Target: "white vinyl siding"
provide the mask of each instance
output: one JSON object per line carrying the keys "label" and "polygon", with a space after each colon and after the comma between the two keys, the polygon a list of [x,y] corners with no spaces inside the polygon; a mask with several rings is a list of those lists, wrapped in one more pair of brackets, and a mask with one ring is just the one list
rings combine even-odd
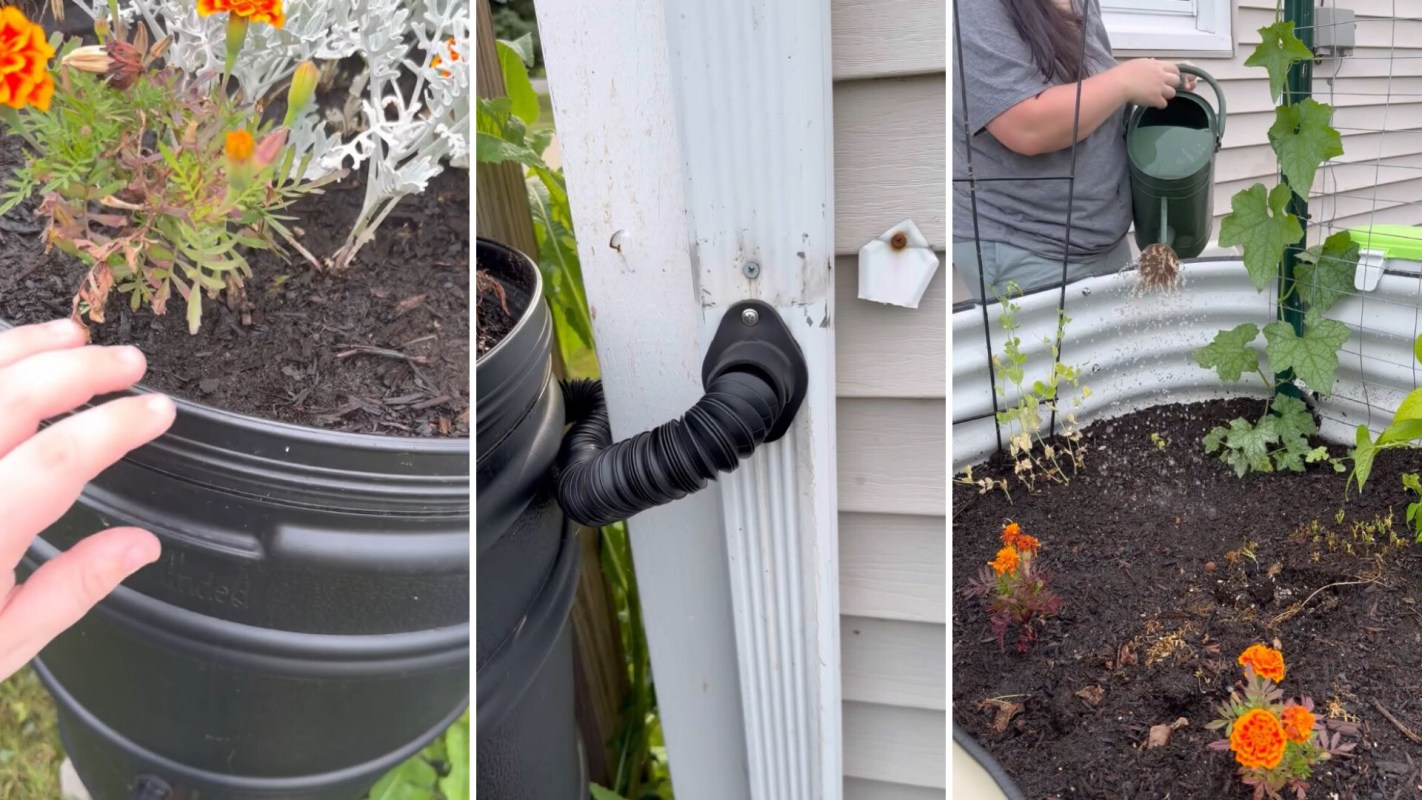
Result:
{"label": "white vinyl siding", "polygon": [[[940,0],[832,0],[835,171],[837,439],[840,524],[840,588],[845,800],[945,800],[946,761],[946,480],[945,369],[948,266],[947,247],[945,4]],[[905,219],[912,219],[941,257],[941,267],[916,311],[858,300],[858,249]]]}

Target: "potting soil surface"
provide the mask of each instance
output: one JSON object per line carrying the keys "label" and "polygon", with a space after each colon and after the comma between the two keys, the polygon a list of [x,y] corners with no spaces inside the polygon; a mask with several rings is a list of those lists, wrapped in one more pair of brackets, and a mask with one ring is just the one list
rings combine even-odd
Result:
{"label": "potting soil surface", "polygon": [[[189,336],[180,301],[161,317],[144,308],[131,313],[125,296],[114,290],[107,307],[107,322],[91,327],[93,342],[137,345],[148,356],[147,386],[216,407],[269,419],[341,431],[427,437],[469,436],[469,176],[467,170],[446,169],[422,194],[404,199],[392,212],[346,273],[322,275],[297,254],[288,263],[270,251],[246,252],[254,274],[247,282],[248,309],[231,311],[224,302],[204,299],[202,328]],[[43,255],[42,223],[34,217],[35,198],[0,218],[0,317],[13,323],[31,323],[67,316],[86,268],[56,251]],[[303,246],[323,262],[341,247],[364,200],[363,169],[289,209]],[[23,162],[18,138],[0,138],[0,184]]]}
{"label": "potting soil surface", "polygon": [[[1220,734],[1205,728],[1242,674],[1236,658],[1251,643],[1281,644],[1287,669],[1282,688],[1286,697],[1312,696],[1319,716],[1357,725],[1356,756],[1325,761],[1314,775],[1307,797],[1367,800],[1422,797],[1422,552],[1404,520],[1408,499],[1399,475],[1422,470],[1422,451],[1392,451],[1380,455],[1364,492],[1345,495],[1346,475],[1316,464],[1306,472],[1237,477],[1230,467],[1203,452],[1201,441],[1210,428],[1240,416],[1256,420],[1263,405],[1254,400],[1156,407],[1098,423],[1085,430],[1086,465],[1068,484],[1048,484],[1033,494],[1017,483],[1001,455],[973,474],[1008,478],[1012,499],[957,485],[953,493],[952,714],[1000,762],[1028,798],[1155,798],[1223,800],[1253,796],[1239,780],[1231,753],[1205,749]],[[1001,653],[981,601],[961,592],[999,548],[1001,528],[1008,519],[1042,542],[1038,562],[1066,605],[1039,629],[1039,640],[1025,655],[1014,651],[1015,630]],[[1145,747],[1155,725],[1175,725],[1164,746]]]}

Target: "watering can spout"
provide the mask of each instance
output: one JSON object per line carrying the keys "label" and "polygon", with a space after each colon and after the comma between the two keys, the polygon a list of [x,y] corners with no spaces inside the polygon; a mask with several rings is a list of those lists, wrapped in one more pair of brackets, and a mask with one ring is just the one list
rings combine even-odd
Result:
{"label": "watering can spout", "polygon": [[1172,248],[1181,259],[1197,257],[1207,245],[1212,232],[1214,161],[1224,135],[1226,112],[1224,93],[1208,73],[1191,65],[1180,65],[1180,73],[1195,75],[1213,88],[1216,98],[1214,107],[1196,92],[1181,89],[1163,109],[1136,107],[1129,112],[1126,131],[1136,244],[1142,249],[1160,243]]}

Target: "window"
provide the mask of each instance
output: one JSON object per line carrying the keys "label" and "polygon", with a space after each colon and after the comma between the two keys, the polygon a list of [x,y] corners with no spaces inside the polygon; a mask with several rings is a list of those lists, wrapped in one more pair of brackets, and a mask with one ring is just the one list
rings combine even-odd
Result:
{"label": "window", "polygon": [[1100,7],[1114,50],[1119,53],[1138,54],[1162,54],[1173,53],[1230,56],[1234,51],[1231,4],[1229,0],[1100,0]]}

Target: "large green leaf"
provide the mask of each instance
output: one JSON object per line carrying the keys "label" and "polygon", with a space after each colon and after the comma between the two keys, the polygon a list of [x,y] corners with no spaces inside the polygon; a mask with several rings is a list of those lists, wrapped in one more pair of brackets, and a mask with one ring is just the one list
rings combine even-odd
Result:
{"label": "large green leaf", "polygon": [[1376,442],[1378,446],[1411,442],[1422,438],[1422,419],[1395,419],[1379,436]]}
{"label": "large green leaf", "polygon": [[1317,434],[1317,426],[1307,406],[1301,399],[1285,396],[1280,396],[1274,400],[1272,408],[1274,415],[1274,425],[1282,441],[1301,439]]}
{"label": "large green leaf", "polygon": [[1286,248],[1303,238],[1303,230],[1297,218],[1286,211],[1292,191],[1282,183],[1270,191],[1258,183],[1232,197],[1232,212],[1221,221],[1219,244],[1226,247],[1242,244],[1244,248],[1244,262],[1253,284],[1261,291],[1276,277],[1279,263]]}
{"label": "large green leaf", "polygon": [[444,800],[470,800],[470,750],[469,746],[470,718],[467,711],[458,722],[450,727],[443,736],[445,757],[449,765],[449,773],[439,779],[438,786]]}
{"label": "large green leaf", "polygon": [[1266,347],[1272,369],[1282,372],[1292,369],[1297,377],[1302,380],[1314,391],[1326,394],[1331,391],[1338,363],[1338,350],[1350,335],[1348,327],[1337,320],[1324,320],[1305,328],[1304,337],[1296,336],[1290,324],[1279,320],[1264,327]]}
{"label": "large green leaf", "polygon": [[1250,471],[1263,472],[1272,472],[1273,468],[1269,455],[1270,446],[1279,442],[1279,435],[1274,417],[1268,415],[1256,425],[1252,425],[1245,419],[1236,419],[1231,422],[1229,432],[1225,439],[1225,443],[1228,449],[1224,456],[1225,460],[1233,466],[1241,478]]}
{"label": "large green leaf", "polygon": [[595,783],[590,784],[591,795],[594,800],[627,800],[623,796],[612,790]]}
{"label": "large green leaf", "polygon": [[1276,120],[1268,132],[1268,137],[1278,157],[1280,168],[1293,191],[1303,198],[1307,198],[1318,168],[1323,162],[1341,155],[1344,151],[1339,132],[1330,126],[1333,108],[1307,97],[1300,103],[1276,107]]}
{"label": "large green leaf", "polygon": [[1419,335],[1414,342],[1414,359],[1422,365],[1422,335]]}
{"label": "large green leaf", "polygon": [[1350,483],[1355,482],[1359,491],[1362,491],[1370,474],[1374,459],[1378,451],[1371,439],[1370,432],[1366,425],[1359,425],[1355,433],[1355,447],[1352,454],[1354,465],[1350,478]]}
{"label": "large green leaf", "polygon": [[505,41],[498,41],[496,45],[500,67],[504,80],[505,92],[511,102],[511,112],[531,127],[537,120],[540,113],[538,97],[531,84],[523,54],[510,43]]}
{"label": "large green leaf", "polygon": [[1330,235],[1310,260],[1301,258],[1295,269],[1295,278],[1301,295],[1307,306],[1311,325],[1320,321],[1324,313],[1343,297],[1353,293],[1356,268],[1360,254],[1359,246],[1345,230]]}
{"label": "large green leaf", "polygon": [[1216,370],[1223,381],[1238,381],[1245,371],[1253,372],[1258,370],[1258,353],[1248,345],[1258,336],[1259,328],[1251,323],[1244,323],[1231,330],[1218,332],[1210,344],[1195,350],[1193,354],[1196,360],[1202,367]]}
{"label": "large green leaf", "polygon": [[420,758],[416,757],[406,761],[380,779],[368,793],[369,800],[434,800],[433,788],[437,779],[437,774],[432,766]]}
{"label": "large green leaf", "polygon": [[1293,64],[1314,58],[1312,52],[1294,33],[1294,24],[1290,21],[1284,20],[1259,29],[1261,42],[1245,62],[1245,66],[1262,66],[1268,71],[1271,99],[1280,97],[1284,89],[1288,71]]}

